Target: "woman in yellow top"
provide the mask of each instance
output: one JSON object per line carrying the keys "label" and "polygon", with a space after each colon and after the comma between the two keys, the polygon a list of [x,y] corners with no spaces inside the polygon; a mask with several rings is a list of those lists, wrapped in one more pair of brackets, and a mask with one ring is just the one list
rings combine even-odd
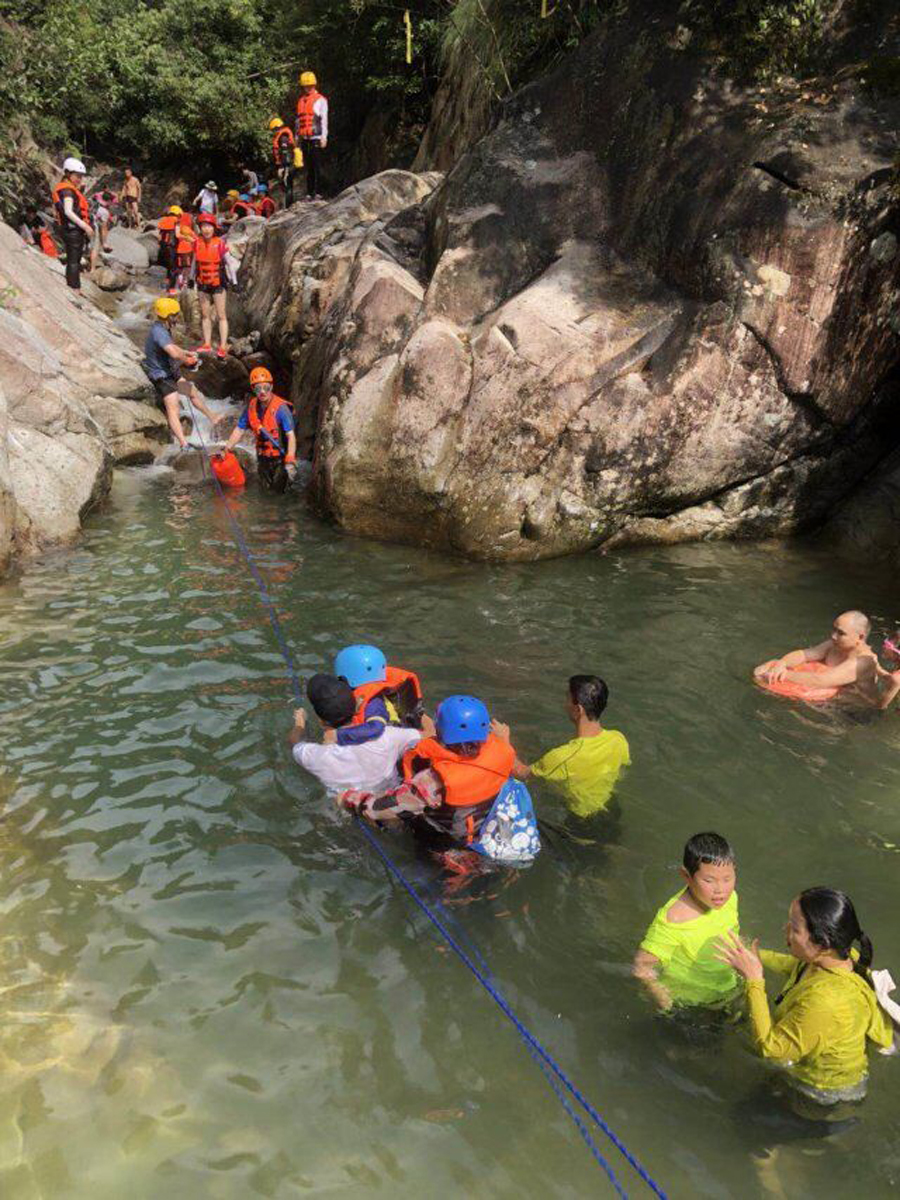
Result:
{"label": "woman in yellow top", "polygon": [[[878,1004],[869,973],[873,954],[871,941],[861,930],[853,904],[845,894],[834,889],[818,887],[803,891],[791,904],[785,932],[789,954],[758,950],[757,940],[749,948],[736,936],[720,939],[718,957],[744,977],[753,1036],[760,1054],[788,1068],[792,1082],[806,1095],[824,1105],[864,1098],[868,1073],[867,1041],[886,1048],[893,1043],[893,1025]],[[787,975],[771,1011],[766,997],[764,967]]]}

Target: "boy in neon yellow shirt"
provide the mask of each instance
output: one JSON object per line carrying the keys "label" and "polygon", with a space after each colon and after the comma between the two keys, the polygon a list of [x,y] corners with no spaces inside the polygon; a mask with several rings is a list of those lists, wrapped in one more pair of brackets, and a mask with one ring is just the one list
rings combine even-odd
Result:
{"label": "boy in neon yellow shirt", "polygon": [[738,992],[738,979],[735,971],[718,959],[718,938],[739,932],[738,899],[735,890],[736,874],[734,853],[728,842],[718,834],[708,832],[694,835],[685,846],[681,874],[687,885],[658,910],[634,958],[633,973],[645,986],[661,1009],[667,1010],[676,1005],[708,1005],[728,1000]]}
{"label": "boy in neon yellow shirt", "polygon": [[[606,683],[597,676],[576,675],[569,678],[566,711],[575,728],[576,737],[565,744],[547,751],[534,763],[528,766],[517,759],[513,769],[514,776],[523,781],[532,776],[546,780],[560,791],[570,811],[580,817],[587,817],[602,811],[607,805],[622,768],[631,763],[628,741],[618,730],[604,729],[599,720],[607,705],[609,693]],[[509,728],[494,722],[494,732],[509,741]]]}

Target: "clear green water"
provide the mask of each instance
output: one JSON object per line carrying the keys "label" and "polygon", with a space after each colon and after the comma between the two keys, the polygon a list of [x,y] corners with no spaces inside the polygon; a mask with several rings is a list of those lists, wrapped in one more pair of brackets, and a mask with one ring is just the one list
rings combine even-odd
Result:
{"label": "clear green water", "polygon": [[[110,510],[93,518],[79,547],[49,557],[0,589],[3,676],[0,856],[0,1196],[22,1198],[385,1196],[570,1197],[612,1194],[584,1145],[508,1024],[388,879],[357,831],[289,760],[284,740],[291,707],[281,661],[233,545],[220,503],[205,489],[187,490],[150,471],[121,475]],[[612,686],[609,722],[630,736],[635,765],[619,788],[623,816],[618,834],[582,824],[579,842],[554,837],[533,870],[478,890],[452,917],[486,956],[518,1009],[673,1197],[888,1196],[900,1176],[897,1062],[875,1056],[861,1123],[832,1140],[784,1145],[762,1166],[753,1153],[765,1142],[742,1106],[764,1075],[737,1035],[699,1046],[651,1012],[629,978],[628,961],[654,909],[677,888],[675,868],[685,836],[706,826],[724,831],[738,847],[743,927],[778,947],[786,905],[799,887],[832,882],[853,894],[880,961],[899,974],[900,725],[895,715],[864,723],[796,708],[756,692],[746,679],[752,663],[824,631],[835,611],[860,603],[885,620],[895,617],[892,582],[797,548],[698,546],[496,569],[344,538],[292,505],[251,493],[234,502],[269,579],[301,672],[322,668],[344,641],[370,638],[422,674],[430,699],[463,688],[485,696],[527,756],[568,736],[561,695],[568,673],[599,670]],[[399,834],[390,849],[426,888],[435,877]],[[608,1154],[632,1195],[648,1194],[611,1147]],[[542,816],[567,824],[558,802],[536,790]]]}

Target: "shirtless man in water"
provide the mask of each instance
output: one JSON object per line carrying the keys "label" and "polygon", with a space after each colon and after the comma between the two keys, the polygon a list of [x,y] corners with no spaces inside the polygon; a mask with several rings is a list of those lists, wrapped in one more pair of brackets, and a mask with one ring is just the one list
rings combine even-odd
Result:
{"label": "shirtless man in water", "polygon": [[830,638],[816,646],[792,651],[773,661],[764,663],[755,668],[754,675],[762,681],[773,683],[783,681],[808,685],[812,682],[809,674],[791,669],[804,663],[816,661],[824,663],[827,669],[816,673],[813,679],[816,687],[836,687],[849,690],[856,687],[868,702],[881,706],[878,697],[877,673],[880,669],[874,652],[868,643],[870,620],[861,612],[853,610],[841,614],[835,619]]}

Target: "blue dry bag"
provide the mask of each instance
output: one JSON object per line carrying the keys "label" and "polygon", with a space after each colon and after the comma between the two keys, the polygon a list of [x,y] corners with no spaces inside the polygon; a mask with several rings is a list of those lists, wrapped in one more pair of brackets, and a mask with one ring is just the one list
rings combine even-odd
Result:
{"label": "blue dry bag", "polygon": [[469,847],[492,861],[521,866],[529,865],[539,853],[541,846],[539,832],[530,794],[524,783],[511,779],[505,783],[495,799],[488,815],[483,822],[477,838]]}

